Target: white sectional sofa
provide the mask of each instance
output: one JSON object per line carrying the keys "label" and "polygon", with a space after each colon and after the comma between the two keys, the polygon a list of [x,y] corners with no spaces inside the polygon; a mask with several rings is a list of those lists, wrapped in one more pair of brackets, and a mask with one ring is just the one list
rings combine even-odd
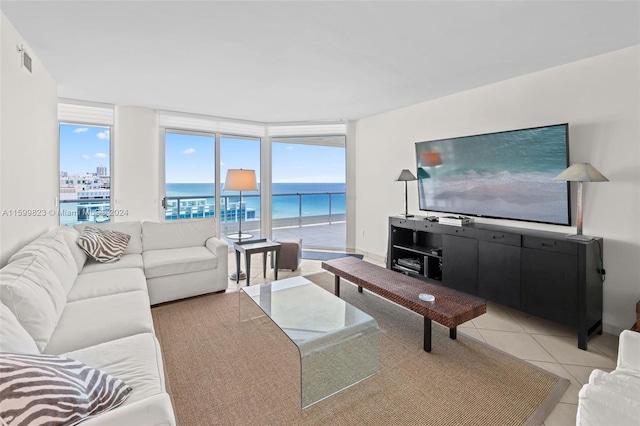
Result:
{"label": "white sectional sofa", "polygon": [[13,255],[6,266],[0,270],[0,352],[24,354],[47,354],[62,355],[102,370],[122,380],[133,389],[122,405],[82,423],[88,425],[175,425],[171,402],[165,386],[162,356],[154,331],[150,305],[195,295],[227,289],[227,245],[215,237],[215,222],[211,219],[169,223],[129,222],[102,224],[101,227],[129,234],[131,238],[122,259],[112,263],[99,263],[89,259],[75,242],[83,228],[59,227],[32,242]]}
{"label": "white sectional sofa", "polygon": [[[225,290],[228,286],[228,245],[216,237],[216,224],[213,218],[165,222],[116,222],[90,226],[127,233],[132,236],[123,257],[116,264],[100,263],[89,259],[81,273],[100,271],[107,269],[130,267],[143,268],[148,287],[151,305],[207,293]],[[80,224],[74,227],[81,232],[88,225]]]}
{"label": "white sectional sofa", "polygon": [[579,393],[579,397],[576,424],[582,426],[591,425],[595,426],[606,425],[612,426],[635,425],[640,424],[640,333],[634,331],[626,330],[620,334],[618,356],[616,369],[610,373],[599,370],[593,370],[589,378],[589,382],[583,386]]}

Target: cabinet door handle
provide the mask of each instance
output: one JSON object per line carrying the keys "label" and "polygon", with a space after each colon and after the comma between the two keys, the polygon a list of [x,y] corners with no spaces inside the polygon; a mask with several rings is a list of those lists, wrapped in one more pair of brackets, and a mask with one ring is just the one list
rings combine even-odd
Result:
{"label": "cabinet door handle", "polygon": [[554,242],[549,243],[547,242],[543,242],[540,244],[544,247],[555,247],[556,243]]}
{"label": "cabinet door handle", "polygon": [[492,238],[495,239],[504,239],[504,235],[500,235],[500,236],[493,235]]}

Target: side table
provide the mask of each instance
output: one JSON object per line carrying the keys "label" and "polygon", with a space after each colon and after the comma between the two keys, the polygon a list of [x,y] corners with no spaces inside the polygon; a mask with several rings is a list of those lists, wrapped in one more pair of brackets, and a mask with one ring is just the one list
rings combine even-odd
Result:
{"label": "side table", "polygon": [[250,278],[251,255],[255,253],[263,253],[263,277],[266,278],[266,261],[268,252],[272,252],[275,257],[275,263],[274,276],[276,281],[278,278],[278,267],[281,245],[282,244],[265,239],[260,239],[256,240],[242,241],[234,243],[234,247],[236,260],[236,283],[239,283],[240,267],[240,257],[241,253],[245,253],[246,275],[246,286],[249,286]]}

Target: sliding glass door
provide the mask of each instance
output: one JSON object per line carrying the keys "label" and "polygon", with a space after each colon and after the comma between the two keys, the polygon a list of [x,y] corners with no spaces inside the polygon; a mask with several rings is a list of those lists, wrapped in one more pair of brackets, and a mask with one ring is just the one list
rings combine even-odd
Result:
{"label": "sliding glass door", "polygon": [[274,238],[301,238],[304,247],[315,248],[346,249],[346,181],[345,136],[335,136],[287,137],[272,138],[272,231]]}

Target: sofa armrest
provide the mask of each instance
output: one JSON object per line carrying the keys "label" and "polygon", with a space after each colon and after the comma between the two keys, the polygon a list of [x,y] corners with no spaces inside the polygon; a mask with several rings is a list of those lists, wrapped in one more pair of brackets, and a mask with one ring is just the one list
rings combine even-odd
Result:
{"label": "sofa armrest", "polygon": [[208,249],[220,259],[225,259],[224,260],[228,259],[228,252],[229,252],[227,243],[215,237],[211,237],[205,241],[205,245],[207,249]]}
{"label": "sofa armrest", "polygon": [[640,372],[640,333],[628,330],[624,330],[620,335],[618,356],[617,363],[617,369],[634,371],[636,372]]}
{"label": "sofa armrest", "polygon": [[576,419],[576,425],[580,426],[621,425],[628,425],[637,424],[637,420],[640,416],[640,403],[636,399],[621,395],[613,391],[605,385],[593,384],[585,384],[579,392],[578,408]]}

